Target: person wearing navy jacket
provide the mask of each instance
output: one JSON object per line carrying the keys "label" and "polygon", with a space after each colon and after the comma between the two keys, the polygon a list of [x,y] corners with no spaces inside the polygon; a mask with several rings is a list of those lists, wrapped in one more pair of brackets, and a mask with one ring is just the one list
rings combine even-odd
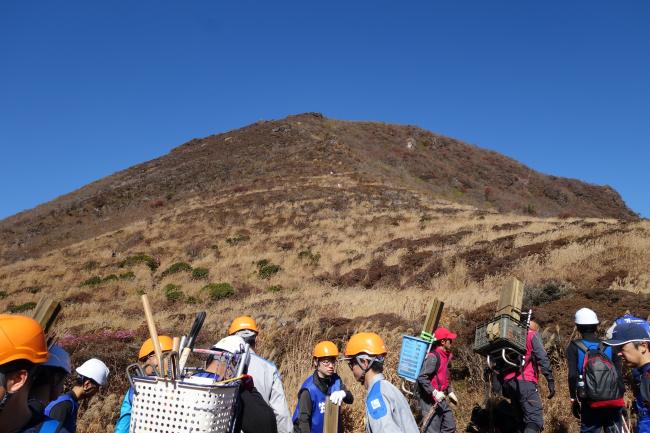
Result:
{"label": "person wearing navy jacket", "polygon": [[[336,372],[336,365],[339,352],[335,344],[330,341],[322,341],[315,346],[312,353],[313,359],[314,373],[306,379],[302,385],[298,394],[298,402],[293,415],[294,433],[323,433],[325,407],[328,399],[339,406],[343,403],[352,404],[354,400],[353,396],[346,388]],[[339,421],[338,431],[342,432],[342,428]]]}

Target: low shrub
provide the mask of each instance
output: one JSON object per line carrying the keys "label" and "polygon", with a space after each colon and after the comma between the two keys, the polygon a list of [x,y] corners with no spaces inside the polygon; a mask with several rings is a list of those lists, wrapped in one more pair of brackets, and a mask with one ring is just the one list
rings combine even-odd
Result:
{"label": "low shrub", "polygon": [[118,276],[114,274],[110,274],[102,279],[102,282],[118,281],[119,279],[119,277]]}
{"label": "low shrub", "polygon": [[238,234],[233,237],[228,238],[226,239],[226,243],[231,246],[235,246],[239,244],[247,241],[251,239],[250,238],[249,236],[245,234]]}
{"label": "low shrub", "polygon": [[164,289],[165,298],[170,302],[175,302],[181,300],[184,296],[184,295],[181,289],[181,286],[173,284],[167,284]]}
{"label": "low shrub", "polygon": [[211,300],[215,301],[218,300],[227,298],[234,295],[234,289],[230,283],[212,283],[203,287],[201,290],[207,292]]}
{"label": "low shrub", "polygon": [[8,309],[12,314],[20,313],[31,310],[36,307],[36,303],[34,302],[29,302],[22,304],[18,305],[14,305],[13,303],[9,304]]}
{"label": "low shrub", "polygon": [[135,274],[131,271],[130,271],[123,273],[119,274],[119,279],[122,280],[131,280],[135,279]]}
{"label": "low shrub", "polygon": [[98,267],[99,265],[99,263],[97,261],[93,260],[89,260],[82,265],[82,270],[87,271],[91,271]]}
{"label": "low shrub", "polygon": [[24,291],[25,291],[32,294],[36,294],[40,292],[41,290],[41,288],[36,286],[31,286],[24,289]]}
{"label": "low shrub", "polygon": [[119,264],[120,267],[129,267],[134,266],[140,264],[144,264],[151,269],[150,270],[155,272],[159,266],[158,261],[152,257],[144,254],[140,253],[133,256],[128,257]]}
{"label": "low shrub", "polygon": [[0,299],[5,299],[8,295],[6,291],[0,291]]}
{"label": "low shrub", "polygon": [[315,253],[315,255],[309,248],[308,250],[304,250],[299,252],[298,257],[301,260],[306,261],[308,265],[313,266],[318,266],[321,257],[319,253]]}
{"label": "low shrub", "polygon": [[198,298],[193,296],[189,296],[185,298],[185,302],[188,304],[193,305],[202,303],[202,301]]}
{"label": "low shrub", "polygon": [[209,269],[202,267],[198,267],[193,269],[192,274],[192,279],[197,280],[201,279],[205,279],[208,277],[209,273]]}
{"label": "low shrub", "polygon": [[523,304],[524,307],[530,307],[543,305],[557,300],[565,296],[569,292],[566,284],[556,281],[548,281],[539,285],[526,287],[524,291]]}
{"label": "low shrub", "polygon": [[269,292],[273,292],[276,293],[281,291],[285,289],[284,288],[282,285],[272,285],[266,288],[268,289],[265,289]]}
{"label": "low shrub", "polygon": [[81,286],[92,286],[97,285],[102,283],[102,278],[99,276],[94,276],[90,278],[89,278],[81,283]]}
{"label": "low shrub", "polygon": [[185,262],[176,262],[170,266],[165,270],[161,273],[161,277],[165,277],[169,275],[175,274],[181,272],[191,272],[193,267],[189,264]]}
{"label": "low shrub", "polygon": [[271,263],[268,259],[264,259],[257,262],[258,272],[258,279],[268,279],[279,272],[281,270],[281,266]]}

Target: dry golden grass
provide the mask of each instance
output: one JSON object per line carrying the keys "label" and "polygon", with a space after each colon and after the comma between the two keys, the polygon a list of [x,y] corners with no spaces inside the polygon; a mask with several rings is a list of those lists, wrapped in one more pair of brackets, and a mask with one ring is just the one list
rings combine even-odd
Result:
{"label": "dry golden grass", "polygon": [[[0,289],[9,295],[0,302],[0,310],[32,301],[45,294],[65,300],[64,316],[56,326],[58,335],[84,336],[103,330],[134,330],[139,337],[128,343],[134,355],[145,329],[138,295],[148,293],[154,307],[156,320],[162,331],[180,334],[189,327],[194,313],[205,309],[209,314],[200,339],[204,345],[219,340],[233,317],[251,313],[261,324],[259,353],[275,361],[282,373],[291,411],[295,405],[298,386],[311,371],[309,354],[314,343],[328,337],[340,344],[354,330],[373,330],[384,336],[390,350],[386,371],[388,377],[397,383],[395,369],[402,333],[419,333],[419,324],[431,299],[436,296],[447,303],[443,323],[448,325],[462,315],[496,299],[498,288],[513,274],[532,286],[551,279],[564,281],[580,289],[603,283],[609,288],[650,294],[650,222],[627,223],[593,219],[545,219],[483,211],[414,194],[401,203],[352,194],[359,183],[344,175],[311,180],[311,185],[333,188],[332,200],[314,199],[283,201],[244,207],[237,204],[247,196],[269,193],[262,189],[245,193],[193,199],[154,218],[51,252],[42,257],[0,266]],[[111,432],[125,386],[122,371],[114,371],[114,383],[80,417],[80,432]],[[346,366],[341,366],[342,377],[355,394],[356,402],[344,412],[348,431],[361,432],[363,423],[363,390],[353,380]],[[457,383],[462,403],[456,411],[460,429],[466,425],[473,404],[482,401],[482,390],[476,379]],[[576,432],[575,425],[569,423],[566,388],[560,385],[557,399],[545,403],[547,419],[557,432],[561,424]],[[378,259],[394,272],[393,278],[351,284],[341,283],[341,278],[353,270],[368,271]],[[207,280],[194,281],[187,272],[160,278],[160,272],[179,260],[210,269]],[[236,289],[236,297],[213,302],[200,289],[209,282],[230,282]],[[117,264],[138,251],[153,256],[161,263],[156,273],[143,265],[120,269]],[[166,301],[162,288],[169,283],[179,284],[185,295],[200,299],[199,305]],[[79,286],[91,276],[117,274],[130,270],[136,275],[133,280],[115,281],[95,286]],[[280,266],[282,270],[265,281],[258,278],[256,262],[265,259]],[[441,268],[411,283],[411,277],[422,272],[435,258]],[[408,258],[421,253],[431,254],[421,263],[409,265]],[[321,255],[316,264],[299,256],[300,251]],[[433,238],[415,245],[387,244],[398,239],[409,241]],[[226,240],[245,233],[249,239],[235,244]],[[120,368],[135,359],[116,359],[113,368]],[[565,371],[558,368],[558,384],[563,385]],[[493,260],[482,268],[476,257]],[[279,292],[266,291],[270,285],[282,285]],[[28,286],[41,288],[38,294],[26,290]],[[336,200],[347,199],[342,206]]]}

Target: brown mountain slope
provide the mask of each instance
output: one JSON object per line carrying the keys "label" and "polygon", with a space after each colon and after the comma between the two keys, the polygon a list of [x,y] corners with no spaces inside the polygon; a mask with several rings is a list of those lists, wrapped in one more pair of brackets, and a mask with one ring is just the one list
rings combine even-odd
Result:
{"label": "brown mountain slope", "polygon": [[26,258],[116,229],[134,221],[159,214],[162,208],[176,206],[192,197],[220,196],[229,191],[244,192],[263,188],[277,191],[263,198],[264,202],[300,199],[304,193],[323,198],[336,194],[337,188],[304,188],[321,176],[337,175],[338,183],[355,189],[358,185],[377,185],[429,194],[436,197],[485,208],[546,216],[564,215],[628,219],[636,217],[613,189],[589,184],[574,180],[543,175],[495,152],[485,150],[414,127],[365,122],[349,122],[327,119],[318,114],[308,113],[276,121],[260,122],[238,130],[191,141],[175,149],[167,155],[114,174],[31,210],[15,215],[0,222],[0,260],[5,263]]}

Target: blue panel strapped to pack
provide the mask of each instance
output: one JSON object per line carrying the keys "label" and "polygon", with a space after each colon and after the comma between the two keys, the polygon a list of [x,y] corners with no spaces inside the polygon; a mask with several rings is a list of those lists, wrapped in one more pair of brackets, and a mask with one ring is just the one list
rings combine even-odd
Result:
{"label": "blue panel strapped to pack", "polygon": [[397,374],[402,378],[411,382],[415,382],[418,376],[425,357],[427,353],[430,343],[422,339],[406,335],[403,335]]}

